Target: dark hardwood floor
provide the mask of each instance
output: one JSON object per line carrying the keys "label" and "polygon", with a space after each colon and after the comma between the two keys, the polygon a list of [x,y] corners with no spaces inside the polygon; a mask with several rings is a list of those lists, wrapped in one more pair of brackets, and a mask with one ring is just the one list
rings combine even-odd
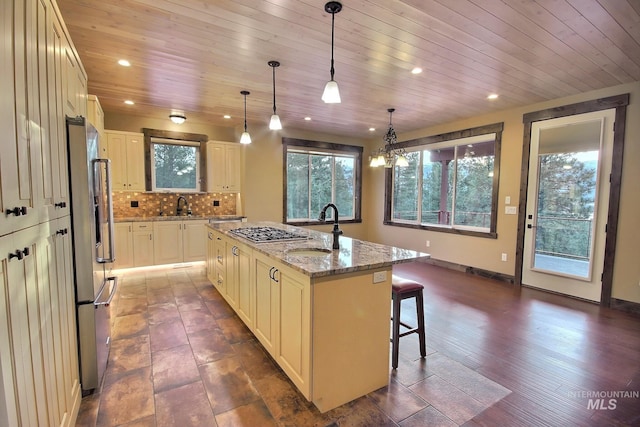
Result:
{"label": "dark hardwood floor", "polygon": [[[594,304],[528,288],[517,288],[508,284],[428,265],[415,263],[397,266],[394,270],[397,274],[419,281],[425,285],[425,313],[429,346],[510,390],[510,394],[466,423],[465,426],[517,426],[640,425],[640,318],[620,311],[600,307]],[[633,397],[618,398],[609,406],[610,392],[630,391]],[[595,402],[604,391],[604,401]],[[615,409],[594,409],[605,408],[615,405]]]}
{"label": "dark hardwood floor", "polygon": [[[83,399],[77,426],[315,426],[553,426],[640,426],[640,317],[581,301],[507,284],[430,265],[415,263],[396,266],[393,273],[424,283],[428,357],[420,359],[417,335],[401,338],[399,369],[390,371],[390,386],[323,414],[301,396],[206,279],[203,266],[126,271],[119,274],[121,286],[113,308],[112,352],[101,392]],[[408,323],[415,321],[415,306],[405,299],[401,317]]]}

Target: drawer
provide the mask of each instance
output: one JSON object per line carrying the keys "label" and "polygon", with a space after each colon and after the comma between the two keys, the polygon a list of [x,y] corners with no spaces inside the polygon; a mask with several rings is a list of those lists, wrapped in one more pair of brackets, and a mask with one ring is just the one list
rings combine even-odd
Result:
{"label": "drawer", "polygon": [[133,222],[132,225],[132,229],[134,232],[139,231],[147,231],[151,232],[153,228],[153,223],[151,222]]}

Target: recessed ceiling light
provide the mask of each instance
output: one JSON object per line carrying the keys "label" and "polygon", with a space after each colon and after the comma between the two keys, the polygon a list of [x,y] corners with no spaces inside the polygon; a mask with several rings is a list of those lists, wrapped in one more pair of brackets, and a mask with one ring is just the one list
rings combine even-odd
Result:
{"label": "recessed ceiling light", "polygon": [[412,74],[419,74],[423,72],[422,68],[418,67],[414,67],[411,71]]}
{"label": "recessed ceiling light", "polygon": [[225,119],[230,119],[231,117],[231,115],[226,114],[222,117]]}
{"label": "recessed ceiling light", "polygon": [[370,132],[374,132],[376,129],[374,127],[370,127],[369,130]]}
{"label": "recessed ceiling light", "polygon": [[493,100],[497,99],[499,95],[494,93],[493,94],[489,94],[486,99]]}
{"label": "recessed ceiling light", "polygon": [[303,119],[306,121],[311,121],[311,117],[308,116]]}
{"label": "recessed ceiling light", "polygon": [[130,100],[125,100],[124,103],[128,105],[133,105],[135,104],[134,101]]}
{"label": "recessed ceiling light", "polygon": [[127,67],[131,66],[131,64],[128,60],[124,59],[120,59],[119,61],[118,59],[118,64],[122,66]]}

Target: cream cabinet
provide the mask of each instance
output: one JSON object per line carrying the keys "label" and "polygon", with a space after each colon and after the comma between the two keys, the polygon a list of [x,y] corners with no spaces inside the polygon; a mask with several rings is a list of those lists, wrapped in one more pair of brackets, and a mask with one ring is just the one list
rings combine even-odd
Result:
{"label": "cream cabinet", "polygon": [[154,264],[158,265],[198,261],[204,261],[206,254],[206,247],[207,231],[204,225],[209,222],[206,220],[188,220],[184,221],[157,221],[153,222],[153,244]]}
{"label": "cream cabinet", "polygon": [[[206,267],[206,272],[208,280],[215,285],[216,279],[216,266],[215,264],[216,260],[215,250],[216,252],[216,239],[219,238],[219,234],[215,233],[211,230],[207,230],[207,234]],[[218,234],[218,236],[215,235]]]}
{"label": "cream cabinet", "polygon": [[209,141],[206,146],[207,166],[207,192],[240,192],[241,188],[241,169],[242,153],[240,145],[236,143]]}
{"label": "cream cabinet", "polygon": [[120,269],[133,267],[133,241],[132,237],[133,229],[133,224],[130,222],[123,222],[121,223],[114,223],[114,229],[115,261],[113,264],[113,269]]}
{"label": "cream cabinet", "polygon": [[71,267],[71,246],[68,217],[16,232],[0,239],[0,336],[1,372],[4,402],[0,417],[1,425],[73,425],[79,407],[81,395],[79,382],[75,322],[75,303]]}
{"label": "cream cabinet", "polygon": [[0,426],[41,425],[74,426],[81,399],[79,374],[71,241],[65,116],[86,115],[86,76],[54,3],[48,0],[16,0],[0,2],[0,94],[0,128],[4,132],[0,144],[0,277]]}
{"label": "cream cabinet", "polygon": [[153,235],[153,222],[132,222],[132,236],[131,236],[133,256],[133,266],[136,267],[149,266],[154,264]]}
{"label": "cream cabinet", "polygon": [[108,153],[112,167],[112,186],[114,191],[145,191],[144,146],[144,135],[140,133],[104,130],[107,137]]}
{"label": "cream cabinet", "polygon": [[230,240],[225,246],[229,252],[227,252],[227,281],[231,283],[235,293],[236,311],[238,315],[251,330],[254,324],[255,302],[254,288],[252,281],[251,257],[252,253],[251,248]]}
{"label": "cream cabinet", "polygon": [[108,142],[104,127],[104,113],[98,98],[94,95],[88,95],[87,102],[87,120],[97,129],[99,136],[99,157],[104,158],[108,158]]}

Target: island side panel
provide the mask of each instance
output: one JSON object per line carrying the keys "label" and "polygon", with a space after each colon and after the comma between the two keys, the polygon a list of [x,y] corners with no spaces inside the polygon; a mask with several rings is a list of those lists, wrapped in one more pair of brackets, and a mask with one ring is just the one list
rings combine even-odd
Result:
{"label": "island side panel", "polygon": [[[312,347],[312,400],[322,413],[387,385],[389,380],[390,322],[391,288],[392,269],[388,268],[314,279],[312,287],[313,328]],[[379,283],[373,283],[373,273],[386,270],[386,280]]]}

